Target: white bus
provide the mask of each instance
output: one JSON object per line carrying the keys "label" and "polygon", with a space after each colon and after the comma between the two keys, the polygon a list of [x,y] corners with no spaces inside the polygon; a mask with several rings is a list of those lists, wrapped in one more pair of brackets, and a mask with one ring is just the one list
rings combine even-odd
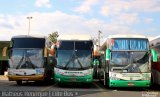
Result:
{"label": "white bus", "polygon": [[13,36],[11,39],[11,46],[9,50],[9,60],[8,77],[9,81],[16,81],[18,85],[22,85],[22,81],[41,81],[50,79],[53,73],[53,71],[54,69],[50,67],[49,62],[50,60],[48,59],[49,57],[48,49],[51,43],[50,42],[46,37],[42,36],[39,37],[35,36],[20,35],[16,36]]}
{"label": "white bus", "polygon": [[144,36],[138,35],[110,35],[107,39],[103,44],[100,49],[101,53],[102,51],[101,64],[99,74],[100,79],[103,80],[104,78],[104,85],[106,85],[109,87],[149,87],[151,84],[151,69],[150,52],[148,38]]}

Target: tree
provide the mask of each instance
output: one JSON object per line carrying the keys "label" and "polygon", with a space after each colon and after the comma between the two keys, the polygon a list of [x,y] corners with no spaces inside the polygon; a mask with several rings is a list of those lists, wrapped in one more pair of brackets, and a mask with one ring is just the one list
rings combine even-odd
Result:
{"label": "tree", "polygon": [[55,32],[51,32],[53,33],[49,34],[49,39],[54,43],[58,42],[57,41],[58,36],[59,36],[57,31]]}

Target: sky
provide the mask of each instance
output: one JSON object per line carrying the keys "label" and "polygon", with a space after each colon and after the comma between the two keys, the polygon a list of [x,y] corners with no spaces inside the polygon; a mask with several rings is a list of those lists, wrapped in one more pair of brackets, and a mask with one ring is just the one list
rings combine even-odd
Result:
{"label": "sky", "polygon": [[100,30],[102,32],[101,37],[102,39],[107,37],[108,35],[117,34],[139,34],[144,35],[150,37],[158,36],[160,33],[160,0],[0,0],[0,40],[6,40],[15,35],[27,35],[29,30],[29,19],[26,17],[33,17],[30,20],[30,30],[29,35],[45,35],[47,36],[53,32],[58,31],[59,35],[66,34],[70,35],[73,34],[80,34],[89,35],[96,38]]}

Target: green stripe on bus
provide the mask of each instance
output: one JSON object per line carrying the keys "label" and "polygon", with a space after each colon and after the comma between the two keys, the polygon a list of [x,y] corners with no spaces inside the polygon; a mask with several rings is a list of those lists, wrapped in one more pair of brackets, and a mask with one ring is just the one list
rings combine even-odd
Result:
{"label": "green stripe on bus", "polygon": [[150,87],[151,83],[151,81],[150,80],[146,80],[142,81],[143,80],[139,81],[130,81],[116,80],[110,80],[109,85],[111,87]]}
{"label": "green stripe on bus", "polygon": [[63,82],[61,83],[66,82],[76,82],[87,83],[91,83],[93,80],[93,75],[79,76],[64,76],[59,74],[55,74],[54,78],[55,76],[55,81],[58,82]]}

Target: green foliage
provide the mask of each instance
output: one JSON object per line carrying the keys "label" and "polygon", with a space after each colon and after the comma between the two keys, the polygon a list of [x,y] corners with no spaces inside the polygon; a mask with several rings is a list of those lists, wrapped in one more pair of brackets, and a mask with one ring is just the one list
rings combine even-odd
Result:
{"label": "green foliage", "polygon": [[53,33],[49,34],[49,39],[54,43],[56,43],[57,39],[59,35],[58,36],[58,32],[51,32]]}

